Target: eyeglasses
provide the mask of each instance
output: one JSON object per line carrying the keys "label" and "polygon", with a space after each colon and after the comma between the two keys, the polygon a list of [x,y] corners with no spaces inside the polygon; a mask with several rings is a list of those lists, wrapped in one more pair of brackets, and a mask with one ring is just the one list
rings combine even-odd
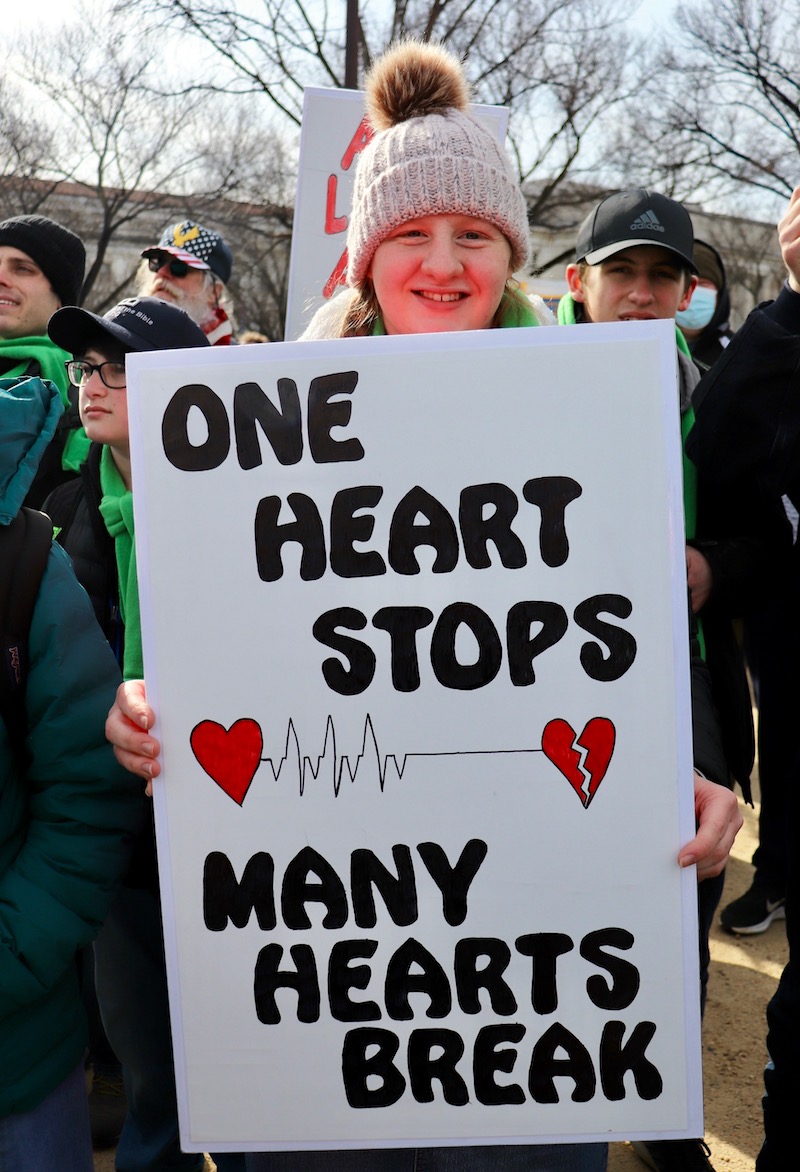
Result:
{"label": "eyeglasses", "polygon": [[65,363],[69,379],[75,386],[82,387],[86,385],[94,372],[98,373],[103,384],[109,389],[126,389],[126,370],[124,362],[106,361],[99,364],[93,364],[85,360],[72,360]]}
{"label": "eyeglasses", "polygon": [[190,265],[182,259],[172,258],[166,253],[158,253],[148,257],[148,266],[150,271],[154,273],[158,272],[163,267],[167,266],[171,276],[178,278],[184,278],[190,271]]}

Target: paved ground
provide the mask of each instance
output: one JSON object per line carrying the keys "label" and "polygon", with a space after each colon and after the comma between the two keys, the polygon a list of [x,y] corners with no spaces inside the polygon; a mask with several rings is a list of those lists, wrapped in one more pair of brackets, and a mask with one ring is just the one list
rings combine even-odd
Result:
{"label": "paved ground", "polygon": [[[765,1007],[775,988],[786,959],[786,942],[783,922],[775,922],[763,936],[736,938],[714,929],[711,943],[712,967],[703,1034],[706,1137],[712,1151],[712,1161],[716,1172],[752,1172],[761,1140],[761,1111],[762,1073],[765,1061]],[[727,876],[724,903],[740,895],[750,884],[752,873],[749,862],[757,841],[757,812],[744,807],[745,825],[737,840]],[[645,1168],[627,1144],[613,1144],[610,1151],[609,1172],[642,1172]],[[96,1153],[95,1172],[114,1172],[113,1152]]]}

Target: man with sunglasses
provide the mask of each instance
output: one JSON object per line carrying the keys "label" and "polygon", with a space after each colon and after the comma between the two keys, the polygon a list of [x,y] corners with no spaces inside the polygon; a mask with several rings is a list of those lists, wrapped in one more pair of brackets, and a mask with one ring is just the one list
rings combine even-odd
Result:
{"label": "man with sunglasses", "polygon": [[157,246],[146,248],[141,254],[143,259],[137,275],[137,286],[140,296],[152,296],[180,307],[201,327],[211,345],[228,345],[233,343],[233,329],[230,317],[232,307],[226,287],[230,278],[233,260],[231,250],[221,235],[189,219],[165,227]]}

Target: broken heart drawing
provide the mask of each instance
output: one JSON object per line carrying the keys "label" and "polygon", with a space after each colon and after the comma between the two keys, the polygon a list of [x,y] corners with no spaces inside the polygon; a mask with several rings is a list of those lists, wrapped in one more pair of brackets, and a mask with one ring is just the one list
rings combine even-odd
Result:
{"label": "broken heart drawing", "polygon": [[607,771],[615,746],[616,732],[613,723],[606,717],[596,717],[588,720],[579,736],[568,722],[559,718],[551,720],[545,727],[542,737],[542,751],[568,781],[580,798],[585,808],[589,806]]}

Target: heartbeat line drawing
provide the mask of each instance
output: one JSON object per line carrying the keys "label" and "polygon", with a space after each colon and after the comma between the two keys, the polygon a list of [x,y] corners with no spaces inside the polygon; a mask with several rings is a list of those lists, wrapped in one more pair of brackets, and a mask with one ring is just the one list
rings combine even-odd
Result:
{"label": "heartbeat line drawing", "polygon": [[385,789],[388,774],[401,780],[409,759],[451,756],[497,756],[542,753],[566,779],[587,810],[607,772],[616,745],[616,730],[611,720],[605,717],[591,717],[579,735],[565,719],[557,718],[549,721],[543,730],[540,748],[496,749],[420,753],[384,754],[380,750],[371,715],[366,714],[361,747],[355,757],[337,752],[335,725],[331,716],[327,717],[322,752],[314,758],[303,753],[292,718],[288,723],[283,754],[277,758],[262,755],[263,737],[260,725],[251,718],[241,718],[228,728],[212,720],[199,721],[190,734],[190,747],[203,771],[234,801],[241,807],[257,771],[264,763],[277,783],[286,769],[297,780],[300,796],[304,794],[308,778],[317,779],[326,764],[330,767],[334,794],[338,796],[344,779],[354,782],[361,768],[376,769],[381,792]]}

